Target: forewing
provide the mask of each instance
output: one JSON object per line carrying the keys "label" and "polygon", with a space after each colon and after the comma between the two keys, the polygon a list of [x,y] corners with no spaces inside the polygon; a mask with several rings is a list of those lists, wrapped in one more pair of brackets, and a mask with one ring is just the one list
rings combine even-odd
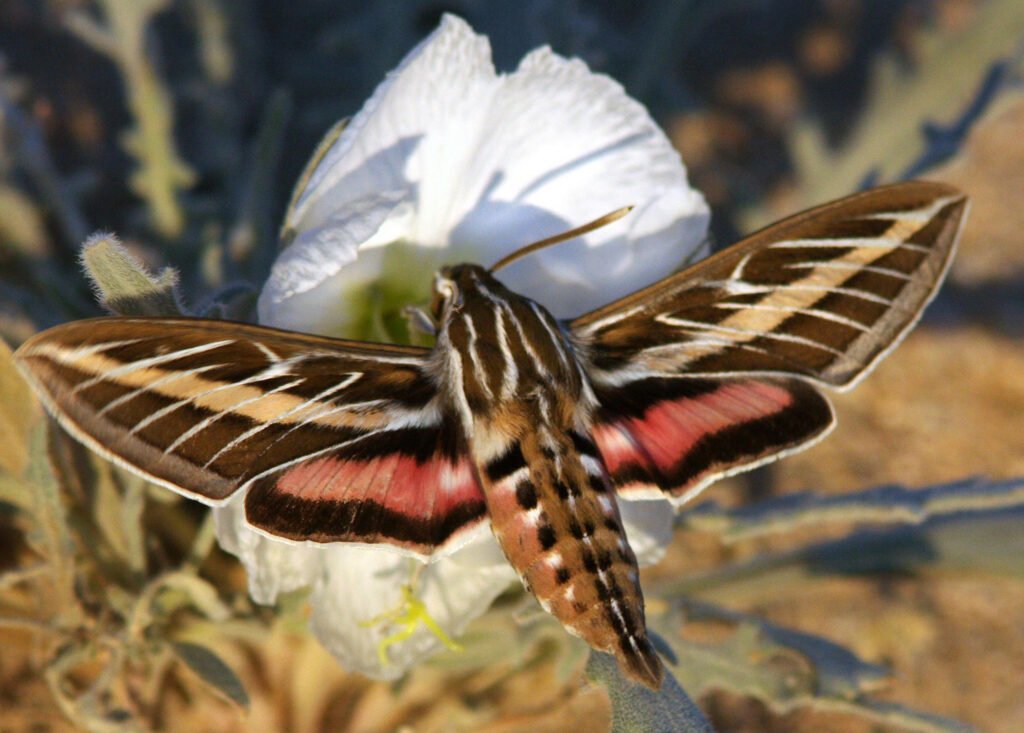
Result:
{"label": "forewing", "polygon": [[939,183],[911,182],[870,190],[792,217],[758,232],[728,249],[650,287],[573,321],[569,326],[589,353],[592,380],[610,386],[638,377],[686,375],[790,374],[836,388],[849,387],[901,338],[931,299],[949,264],[966,207],[966,198],[953,188]]}
{"label": "forewing", "polygon": [[[103,455],[152,480],[211,505],[251,487],[246,510],[251,523],[271,533],[298,540],[388,542],[424,553],[483,515],[483,498],[468,467],[458,434],[445,421],[433,383],[425,371],[427,350],[329,339],[242,324],[197,319],[107,318],[68,323],[33,337],[18,350],[17,359],[49,409],[72,434]],[[268,487],[283,482],[291,502],[268,510],[258,502]],[[408,518],[432,529],[409,533],[401,521]]]}

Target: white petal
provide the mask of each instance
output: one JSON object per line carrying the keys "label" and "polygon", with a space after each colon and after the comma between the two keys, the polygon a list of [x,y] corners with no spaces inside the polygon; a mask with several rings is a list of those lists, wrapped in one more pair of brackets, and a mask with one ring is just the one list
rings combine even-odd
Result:
{"label": "white petal", "polygon": [[402,606],[402,585],[409,583],[420,565],[414,588],[415,597],[425,604],[428,615],[453,639],[457,639],[469,622],[484,613],[496,597],[517,579],[491,533],[479,533],[475,540],[454,553],[424,565],[419,561],[370,547],[336,544],[328,546],[324,572],[315,584],[311,599],[313,611],[310,623],[314,635],[347,668],[375,678],[395,679],[414,664],[441,650],[444,643],[424,625],[419,625],[410,637],[387,647],[387,665],[380,664],[378,649],[380,642],[402,628],[385,622],[366,623]]}
{"label": "white petal", "polygon": [[[289,215],[286,225],[299,230],[319,226],[351,200],[376,191],[406,188],[411,180],[428,187],[432,184],[423,180],[428,173],[434,182],[459,169],[458,156],[470,154],[465,143],[467,136],[477,137],[482,113],[497,84],[487,39],[474,34],[464,21],[447,14],[438,29],[415,48],[378,88],[323,157]],[[430,192],[418,191],[420,203],[432,202]],[[433,144],[424,147],[423,142],[428,136]],[[448,191],[453,186],[441,185]]]}
{"label": "white petal", "polygon": [[224,505],[214,508],[217,540],[221,547],[239,558],[247,570],[250,597],[259,604],[273,604],[278,594],[292,591],[312,584],[321,571],[323,552],[322,547],[285,542],[266,537],[250,527],[244,519],[244,495],[239,495]]}
{"label": "white petal", "polygon": [[395,679],[410,667],[444,648],[444,643],[424,625],[419,625],[410,637],[387,648],[387,665],[379,664],[378,643],[402,628],[386,622],[366,623],[402,606],[402,584],[414,583],[415,597],[424,603],[428,614],[452,640],[457,638],[471,621],[484,613],[496,597],[518,578],[505,558],[486,523],[463,539],[465,544],[427,562],[386,547],[344,543],[322,544],[296,543],[265,536],[244,522],[244,501],[240,497],[214,509],[218,541],[224,550],[237,555],[247,570],[250,596],[259,604],[273,604],[278,594],[312,585],[310,630],[345,668],[376,678]]}
{"label": "white petal", "polygon": [[670,502],[663,499],[641,500],[629,500],[618,497],[619,508],[627,538],[641,566],[654,565],[662,559],[671,540],[675,510]]}
{"label": "white petal", "polygon": [[585,223],[624,206],[637,207],[626,218],[575,241],[561,244],[533,255],[502,271],[499,277],[514,290],[540,301],[558,317],[575,315],[625,295],[664,276],[701,246],[708,221],[708,208],[699,193],[689,187],[680,157],[641,105],[627,96],[620,85],[607,76],[591,73],[582,61],[565,59],[544,48],[527,55],[516,72],[502,79],[502,87],[494,97],[485,126],[487,133],[474,158],[475,171],[465,173],[462,184],[478,189],[477,203],[454,228],[453,244],[470,243],[487,252],[481,258],[487,265],[514,248]]}
{"label": "white petal", "polygon": [[[388,224],[408,215],[411,200],[409,191],[384,191],[369,194],[337,211],[317,226],[297,232],[294,242],[283,251],[274,264],[257,304],[259,321],[265,325],[322,333],[337,332],[343,327],[346,301],[364,286],[380,279],[382,251],[369,249],[370,254],[357,256],[358,248],[380,234],[391,238]],[[336,277],[344,267],[344,277]]]}
{"label": "white petal", "polygon": [[[422,248],[425,271],[443,262],[472,261],[489,265],[513,249],[572,228],[626,205],[637,208],[625,219],[581,238],[532,255],[502,271],[500,276],[512,289],[539,300],[558,317],[569,317],[605,304],[665,276],[702,246],[709,211],[700,194],[689,187],[680,157],[643,107],[607,76],[591,73],[582,61],[563,59],[544,47],[528,55],[512,75],[495,74],[487,41],[454,16],[445,16],[440,28],[415,49],[383,83],[320,160],[285,223],[301,235],[277,262],[260,303],[261,320],[301,328],[301,313],[310,314],[306,330],[343,334],[343,323],[326,323],[312,314],[339,313],[374,268],[342,269],[325,264],[326,247],[310,258],[296,251],[312,240],[300,238],[303,231],[321,232],[333,220],[346,220],[352,204],[383,191],[408,191],[412,209],[394,209],[384,227],[358,245],[359,257],[382,257],[369,248],[395,240]],[[285,305],[284,300],[316,287],[318,298]],[[427,277],[417,279],[418,299],[426,299]]]}

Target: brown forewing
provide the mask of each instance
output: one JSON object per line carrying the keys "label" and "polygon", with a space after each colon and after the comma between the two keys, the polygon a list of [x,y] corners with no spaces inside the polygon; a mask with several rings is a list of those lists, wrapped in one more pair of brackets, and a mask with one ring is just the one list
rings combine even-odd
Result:
{"label": "brown forewing", "polygon": [[643,373],[649,376],[761,373],[787,373],[839,388],[851,384],[901,337],[931,298],[947,269],[966,207],[966,198],[953,188],[939,183],[911,182],[870,190],[789,218],[763,230],[724,251],[650,287],[575,320],[569,325],[589,354],[594,382],[619,384],[627,372]]}
{"label": "brown forewing", "polygon": [[390,425],[400,416],[411,427],[431,431],[439,424],[433,385],[422,369],[427,350],[335,340],[234,323],[196,319],[108,318],[67,323],[33,337],[18,350],[16,357],[50,409],[67,429],[100,453],[180,492],[211,503],[224,499],[251,478],[280,465],[311,456]]}

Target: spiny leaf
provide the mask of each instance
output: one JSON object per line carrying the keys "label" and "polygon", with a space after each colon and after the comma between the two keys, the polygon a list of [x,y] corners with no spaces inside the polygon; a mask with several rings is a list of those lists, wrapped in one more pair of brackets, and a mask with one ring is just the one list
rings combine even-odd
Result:
{"label": "spiny leaf", "polygon": [[26,512],[31,513],[35,505],[34,486],[29,482],[5,470],[0,469],[0,501],[13,505]]}
{"label": "spiny leaf", "polygon": [[197,176],[177,153],[173,132],[174,123],[172,99],[148,58],[146,41],[148,27],[154,16],[168,5],[168,0],[103,0],[99,3],[105,22],[103,26],[83,11],[69,13],[67,27],[98,51],[111,57],[122,73],[127,105],[136,124],[121,135],[123,148],[138,160],[139,166],[129,179],[132,190],[146,200],[153,225],[164,236],[173,238],[181,234],[185,226],[185,216],[177,200],[178,189],[192,187]]}
{"label": "spiny leaf", "polygon": [[686,620],[693,621],[707,618],[727,621],[750,631],[744,642],[751,645],[747,649],[750,658],[764,658],[766,650],[770,655],[773,646],[796,650],[810,662],[814,670],[815,694],[843,698],[853,698],[867,690],[876,688],[890,674],[886,668],[863,661],[849,650],[820,636],[782,627],[765,620],[698,601],[682,601],[680,608],[685,608]]}
{"label": "spiny leaf", "polygon": [[976,729],[959,721],[911,709],[894,702],[866,699],[860,701],[860,714],[873,713],[870,717],[879,722],[900,727],[906,730],[918,733],[976,733]]}
{"label": "spiny leaf", "polygon": [[788,588],[801,587],[825,575],[857,575],[887,573],[909,573],[988,572],[1017,577],[1024,577],[1024,532],[1019,531],[1024,514],[1024,508],[1009,508],[988,512],[964,513],[933,519],[920,526],[898,527],[887,530],[862,531],[843,537],[783,552],[769,554],[717,567],[709,572],[663,583],[653,592],[659,598],[699,598],[719,603],[756,603],[760,597],[777,597]]}
{"label": "spiny leaf", "polygon": [[127,544],[125,536],[124,511],[122,495],[114,481],[110,463],[101,459],[93,458],[92,463],[96,471],[95,497],[91,503],[93,520],[105,540],[123,561],[128,555]]}
{"label": "spiny leaf", "polygon": [[[814,669],[806,658],[774,640],[754,624],[741,624],[723,641],[698,641],[672,636],[673,644],[679,654],[680,663],[672,667],[685,689],[698,697],[714,689],[724,689],[781,705],[812,698],[816,684]],[[660,618],[653,624],[658,631],[667,632],[677,627],[682,618],[676,613]]]}
{"label": "spiny leaf", "polygon": [[96,476],[95,496],[92,502],[92,510],[95,523],[110,546],[127,565],[132,572],[140,575],[145,571],[146,559],[142,524],[146,482],[142,479],[116,467],[107,461],[91,453],[92,465]]}
{"label": "spiny leaf", "polygon": [[[139,597],[133,615],[130,634],[138,637],[151,624],[174,609],[187,603],[193,606],[205,616],[215,621],[223,621],[230,617],[230,610],[219,598],[216,590],[209,582],[187,572],[169,572],[152,580]],[[160,606],[153,605],[157,598],[166,591],[173,591],[181,594],[176,598],[169,596],[162,596]]]}
{"label": "spiny leaf", "polygon": [[674,638],[682,663],[673,667],[691,693],[700,695],[713,689],[723,689],[755,697],[779,713],[803,707],[846,713],[901,729],[921,733],[963,733],[972,729],[958,721],[931,715],[899,705],[873,700],[865,694],[876,687],[888,674],[884,668],[864,661],[848,650],[824,638],[774,625],[767,621],[701,602],[677,600],[667,612],[651,620],[661,630],[679,628],[683,620],[710,619],[723,620],[736,625],[735,631],[723,642],[701,642]]}
{"label": "spiny leaf", "polygon": [[35,202],[16,187],[0,182],[0,248],[12,251],[22,255],[38,256],[46,254],[49,247],[49,239],[41,209]]}
{"label": "spiny leaf", "polygon": [[66,513],[60,492],[60,487],[54,475],[46,445],[47,427],[45,421],[39,421],[30,436],[29,449],[30,462],[25,472],[25,479],[33,485],[35,504],[32,511],[39,529],[28,536],[31,543],[35,537],[38,550],[52,566],[54,577],[54,611],[67,617],[69,621],[79,610],[76,600],[75,591],[74,543],[68,528]]}
{"label": "spiny leaf", "polygon": [[[933,120],[942,124],[954,119],[976,90],[978,82],[993,63],[1014,53],[1020,42],[1020,29],[1024,19],[1024,6],[1017,0],[993,0],[978,7],[976,18],[965,31],[955,36],[935,30],[922,39],[914,68],[908,72],[906,63],[894,54],[875,65],[868,100],[858,122],[840,150],[831,151],[820,129],[812,123],[795,124],[790,131],[788,146],[795,159],[799,189],[787,203],[798,208],[831,198],[837,192],[847,192],[858,187],[871,169],[876,170],[878,181],[893,181],[920,153],[929,140],[921,132],[922,123]],[[759,222],[752,216],[748,227]]]}

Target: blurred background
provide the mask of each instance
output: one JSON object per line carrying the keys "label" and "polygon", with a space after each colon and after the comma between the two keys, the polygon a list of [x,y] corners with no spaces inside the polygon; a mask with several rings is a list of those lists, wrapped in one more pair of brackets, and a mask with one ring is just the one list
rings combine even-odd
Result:
{"label": "blurred background", "polygon": [[[972,211],[950,280],[916,332],[858,389],[836,399],[839,426],[828,441],[749,477],[724,482],[707,493],[726,507],[807,491],[836,496],[890,483],[926,488],[979,475],[994,480],[1024,476],[1024,4],[1017,0],[707,0],[463,2],[289,0],[1,0],[0,5],[0,338],[13,347],[42,327],[101,313],[78,263],[79,245],[94,230],[117,232],[129,249],[153,268],[175,267],[188,303],[245,318],[276,253],[278,228],[295,180],[324,133],[338,120],[354,114],[388,71],[450,11],[490,37],[498,70],[512,70],[525,52],[544,43],[613,77],[649,108],[681,152],[693,183],[713,207],[712,236],[717,247],[779,217],[873,184],[923,176],[957,185],[972,197]],[[54,541],[76,560],[66,569],[75,621],[59,616],[60,592],[39,536],[55,526],[0,492],[0,730],[537,731],[607,728],[611,707],[603,688],[581,683],[582,658],[557,635],[513,629],[507,617],[523,611],[514,591],[480,626],[477,657],[428,665],[396,686],[345,674],[304,632],[302,598],[277,612],[252,606],[235,559],[207,546],[201,507],[153,494],[133,514],[147,534],[135,566],[78,557],[82,546],[113,529],[95,510],[98,498],[126,497],[130,480],[95,464],[58,435],[49,445],[69,534]],[[860,715],[852,701],[865,694],[993,731],[1024,731],[1024,514],[974,513],[915,535],[915,546],[888,545],[890,563],[819,570],[792,558],[795,549],[849,535],[852,524],[729,543],[701,528],[683,528],[664,563],[645,571],[645,587],[690,595],[831,640],[894,673],[815,705],[815,690],[803,697],[720,673],[681,679],[720,731],[954,730],[922,719]],[[191,559],[232,619],[215,625],[193,597],[165,604],[159,632],[124,643],[119,631],[154,577]],[[228,669],[158,646],[187,625]],[[715,578],[753,557],[790,558],[739,580],[672,586],[680,578]],[[722,620],[681,630],[695,645],[727,644]],[[774,670],[777,679],[814,679],[822,672],[804,656]],[[26,429],[0,420],[10,451],[29,454]],[[13,405],[17,377],[0,369],[0,402]],[[230,691],[231,677],[247,690],[248,713]],[[14,456],[0,477],[32,470]],[[520,633],[516,654],[493,641]],[[71,643],[87,650],[72,659],[56,652]],[[866,544],[845,550],[867,558]],[[196,559],[197,534],[208,551]],[[736,645],[731,662],[750,650]]]}

